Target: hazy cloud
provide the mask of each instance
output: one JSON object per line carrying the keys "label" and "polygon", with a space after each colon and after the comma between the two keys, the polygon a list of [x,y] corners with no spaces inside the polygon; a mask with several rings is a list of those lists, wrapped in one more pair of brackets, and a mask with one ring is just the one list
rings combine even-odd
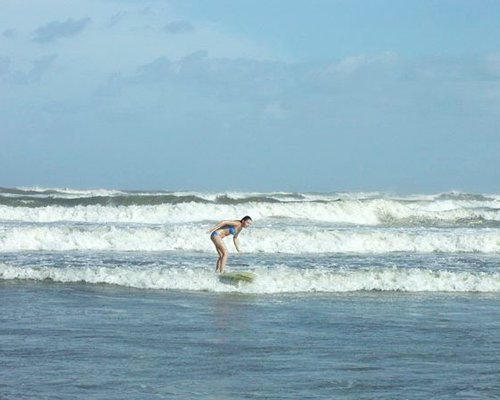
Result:
{"label": "hazy cloud", "polygon": [[126,79],[126,83],[137,84],[161,84],[166,83],[175,85],[195,88],[197,92],[214,93],[217,97],[229,99],[234,97],[241,98],[269,98],[287,89],[297,77],[296,73],[293,68],[286,64],[240,59],[225,59],[209,58],[207,52],[199,51],[190,54],[178,61],[173,61],[165,57],[158,58],[137,68],[135,74]]}
{"label": "hazy cloud", "polygon": [[14,38],[17,34],[16,30],[12,29],[6,29],[8,30],[4,30],[2,34],[5,38]]}
{"label": "hazy cloud", "polygon": [[167,24],[166,24],[164,28],[168,33],[173,34],[183,34],[188,33],[194,31],[194,27],[190,22],[186,21],[173,21]]}
{"label": "hazy cloud", "polygon": [[372,55],[365,55],[365,54],[350,56],[344,58],[330,65],[329,68],[330,73],[341,76],[358,76],[368,71],[373,72],[374,70],[388,74],[400,68],[402,61],[396,53],[390,52],[384,52],[384,53]]}
{"label": "hazy cloud", "polygon": [[159,83],[167,79],[171,74],[173,65],[171,61],[165,57],[160,57],[152,62],[141,66],[137,68],[135,75],[131,76],[128,82],[135,83]]}
{"label": "hazy cloud", "polygon": [[[378,114],[389,113],[398,113],[404,110],[413,115],[420,110],[444,109],[453,115],[464,114],[460,110],[466,103],[469,110],[476,103],[492,104],[493,99],[498,97],[495,83],[500,77],[498,73],[500,65],[498,56],[428,59],[407,59],[395,54],[363,55],[348,57],[333,62],[295,63],[260,61],[245,59],[210,58],[205,51],[190,54],[179,60],[160,57],[138,67],[133,74],[116,77],[103,88],[103,92],[114,93],[121,89],[125,93],[134,86],[148,85],[147,90],[161,97],[168,93],[188,93],[194,101],[211,98],[226,103],[251,104],[266,117],[277,121],[289,119],[301,113],[309,113],[329,121],[337,114],[329,109],[346,112],[350,108]],[[451,101],[445,104],[446,92],[453,98],[462,98],[460,105]],[[483,89],[485,82],[489,84],[489,100]]]}
{"label": "hazy cloud", "polygon": [[264,109],[264,115],[272,119],[282,120],[282,119],[286,118],[287,114],[287,112],[279,102],[271,102],[266,105]]}
{"label": "hazy cloud", "polygon": [[10,59],[6,57],[0,57],[0,76],[4,74],[8,71],[10,63]]}
{"label": "hazy cloud", "polygon": [[122,75],[114,73],[108,76],[107,82],[96,90],[95,95],[101,97],[111,97],[118,96],[122,94],[123,80]]}
{"label": "hazy cloud", "polygon": [[49,69],[53,63],[57,56],[53,54],[52,55],[48,55],[36,60],[32,62],[32,67],[29,71],[25,72],[19,72],[14,75],[14,82],[22,84],[27,84],[36,83],[40,81],[43,76]]}
{"label": "hazy cloud", "polygon": [[486,63],[485,69],[493,76],[500,78],[500,53],[493,53],[488,55],[487,55],[485,59]]}
{"label": "hazy cloud", "polygon": [[113,26],[120,22],[127,14],[126,12],[122,11],[121,11],[113,15],[109,20],[109,26]]}
{"label": "hazy cloud", "polygon": [[54,21],[42,26],[35,30],[34,35],[33,41],[42,43],[49,42],[62,38],[76,35],[82,32],[89,23],[90,23],[91,19],[87,17],[77,20],[70,18],[63,22]]}

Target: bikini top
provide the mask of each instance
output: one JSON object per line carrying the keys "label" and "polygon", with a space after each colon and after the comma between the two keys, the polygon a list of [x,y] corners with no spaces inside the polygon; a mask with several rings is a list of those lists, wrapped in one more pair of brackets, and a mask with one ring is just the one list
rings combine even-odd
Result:
{"label": "bikini top", "polygon": [[228,228],[229,234],[234,235],[235,235],[236,231],[236,228],[233,226],[228,226]]}

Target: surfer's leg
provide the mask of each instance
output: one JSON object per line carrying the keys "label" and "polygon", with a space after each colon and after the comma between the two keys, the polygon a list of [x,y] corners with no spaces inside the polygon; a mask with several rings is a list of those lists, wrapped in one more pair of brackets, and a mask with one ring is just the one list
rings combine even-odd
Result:
{"label": "surfer's leg", "polygon": [[223,252],[220,258],[219,268],[219,272],[223,273],[224,271],[225,266],[228,256],[228,251],[224,247]]}
{"label": "surfer's leg", "polygon": [[218,253],[219,257],[216,264],[216,272],[223,272],[228,255],[228,251],[225,247],[221,237],[217,235],[210,236],[215,246]]}
{"label": "surfer's leg", "polygon": [[216,272],[219,272],[220,268],[220,265],[222,256],[222,252],[217,248],[218,256],[219,256],[216,263]]}

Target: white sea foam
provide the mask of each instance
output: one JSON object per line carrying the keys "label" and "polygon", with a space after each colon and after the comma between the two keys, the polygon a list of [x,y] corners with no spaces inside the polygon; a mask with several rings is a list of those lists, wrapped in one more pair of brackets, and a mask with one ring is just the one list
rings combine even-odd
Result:
{"label": "white sea foam", "polygon": [[[110,198],[93,198],[87,203],[69,201],[55,204],[48,199],[30,206],[22,206],[8,199],[0,208],[0,252],[32,250],[177,251],[213,252],[213,245],[206,234],[208,227],[218,220],[251,215],[255,225],[241,236],[244,251],[256,253],[340,253],[431,252],[500,253],[500,199],[491,195],[487,196],[456,193],[396,198],[375,193],[315,194],[278,192],[274,193],[123,192],[111,191],[103,193]],[[63,194],[86,196],[100,191],[77,191],[58,189]],[[145,200],[136,196],[154,196]],[[39,192],[52,196],[41,188]],[[119,199],[110,199],[115,194]]]}
{"label": "white sea foam", "polygon": [[323,222],[341,224],[370,225],[384,225],[454,223],[482,223],[486,221],[500,221],[500,202],[496,200],[487,202],[446,200],[433,202],[404,202],[384,199],[366,200],[367,201],[353,200],[326,202],[255,202],[232,204],[200,203],[192,201],[173,204],[115,206],[93,205],[78,205],[70,207],[52,205],[43,207],[13,207],[0,204],[0,220],[7,221],[38,222],[50,222],[67,221],[93,223],[128,223],[161,224],[239,218],[245,215],[250,215],[257,221],[264,221],[270,219],[300,219],[313,222]]}
{"label": "white sea foam", "polygon": [[[255,253],[287,253],[291,254],[326,253],[375,253],[398,252],[425,253],[439,252],[448,253],[500,253],[500,229],[438,229],[356,228],[331,229],[284,227],[275,228],[271,227],[259,228],[247,229],[240,237],[240,244],[244,252]],[[4,227],[0,230],[0,252],[8,252],[34,250],[59,251],[82,250],[111,251],[168,251],[213,252],[214,247],[206,232],[207,226],[181,224],[165,226],[124,226],[90,225],[74,226],[29,225]],[[231,240],[227,238],[225,243],[232,250]]]}
{"label": "white sea foam", "polygon": [[[108,189],[83,189],[61,188],[54,187],[52,188],[47,188],[35,186],[33,187],[22,187],[16,188],[21,192],[25,192],[31,195],[46,197],[74,198],[85,198],[97,196],[114,196],[128,193],[120,190]],[[23,194],[19,193],[18,195]]]}
{"label": "white sea foam", "polygon": [[500,274],[480,272],[455,272],[440,270],[390,268],[366,270],[335,270],[317,269],[301,270],[283,266],[271,269],[252,269],[257,277],[253,283],[228,284],[221,282],[211,270],[187,268],[166,268],[158,267],[147,269],[120,267],[83,267],[79,268],[33,267],[22,267],[0,264],[0,280],[32,280],[41,281],[48,280],[65,283],[78,282],[93,284],[107,284],[144,289],[183,290],[221,292],[267,293],[336,292],[378,291],[427,292],[500,292]]}

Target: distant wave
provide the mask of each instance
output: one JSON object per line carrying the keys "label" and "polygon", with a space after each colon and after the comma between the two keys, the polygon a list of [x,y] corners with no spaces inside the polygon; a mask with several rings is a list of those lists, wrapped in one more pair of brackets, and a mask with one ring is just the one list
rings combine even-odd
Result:
{"label": "distant wave", "polygon": [[79,197],[106,196],[110,196],[118,194],[126,194],[126,191],[103,189],[98,189],[82,190],[66,188],[52,188],[30,187],[8,188],[0,188],[0,196],[26,196],[49,197]]}
{"label": "distant wave", "polygon": [[279,202],[309,200],[331,200],[331,195],[320,195],[283,192],[265,193],[230,192],[226,193],[198,192],[141,191],[126,191],[99,189],[89,190],[26,188],[0,188],[0,204],[12,206],[20,206],[41,207],[57,205],[68,207],[82,205],[96,205],[117,206],[140,205],[176,204],[186,202],[198,202],[202,203],[209,202],[217,204],[235,204],[257,202]]}
{"label": "distant wave", "polygon": [[471,292],[500,292],[500,274],[480,272],[455,272],[440,270],[390,268],[354,271],[314,269],[302,270],[283,267],[268,269],[253,268],[253,272],[257,275],[255,282],[235,285],[222,283],[211,270],[186,268],[168,268],[156,267],[148,269],[142,269],[123,267],[83,267],[79,268],[73,267],[62,268],[50,267],[22,267],[0,264],[0,280],[12,280],[16,279],[27,280],[63,282],[81,282],[91,284],[106,284],[145,289],[181,290],[221,292],[266,293],[284,293],[323,292],[327,293],[364,291],[403,292],[450,292],[454,293]]}
{"label": "distant wave", "polygon": [[[249,197],[244,199],[222,200],[218,196],[211,201],[198,196],[160,195],[162,196],[128,196],[96,197],[72,199],[46,199],[38,200],[19,198],[0,198],[0,220],[7,221],[36,222],[49,222],[68,221],[90,223],[130,223],[159,224],[185,222],[199,222],[218,219],[237,218],[249,214],[256,220],[285,219],[344,224],[367,225],[414,226],[457,225],[474,226],[472,225],[500,226],[500,200],[479,201],[475,200],[451,200],[417,201],[390,199],[339,200],[287,201],[271,200],[267,197]],[[33,206],[33,201],[46,203]]]}
{"label": "distant wave", "polygon": [[[82,190],[66,188],[42,188],[38,187],[24,188],[0,188],[0,202],[10,199],[17,199],[25,201],[33,201],[33,206],[62,205],[72,206],[79,205],[78,200],[82,201],[81,205],[96,204],[102,205],[114,200],[116,205],[146,205],[149,199],[152,204],[164,204],[195,201],[204,202],[211,202],[219,204],[232,204],[258,202],[295,202],[299,201],[312,202],[328,202],[342,200],[360,200],[387,199],[405,201],[480,201],[484,202],[491,201],[500,201],[500,196],[493,194],[480,194],[457,192],[450,192],[426,195],[415,195],[399,196],[376,192],[365,193],[361,192],[316,193],[308,192],[301,193],[297,192],[201,192],[179,191],[133,191],[102,189],[94,189]],[[74,200],[71,202],[57,202],[61,200]]]}

